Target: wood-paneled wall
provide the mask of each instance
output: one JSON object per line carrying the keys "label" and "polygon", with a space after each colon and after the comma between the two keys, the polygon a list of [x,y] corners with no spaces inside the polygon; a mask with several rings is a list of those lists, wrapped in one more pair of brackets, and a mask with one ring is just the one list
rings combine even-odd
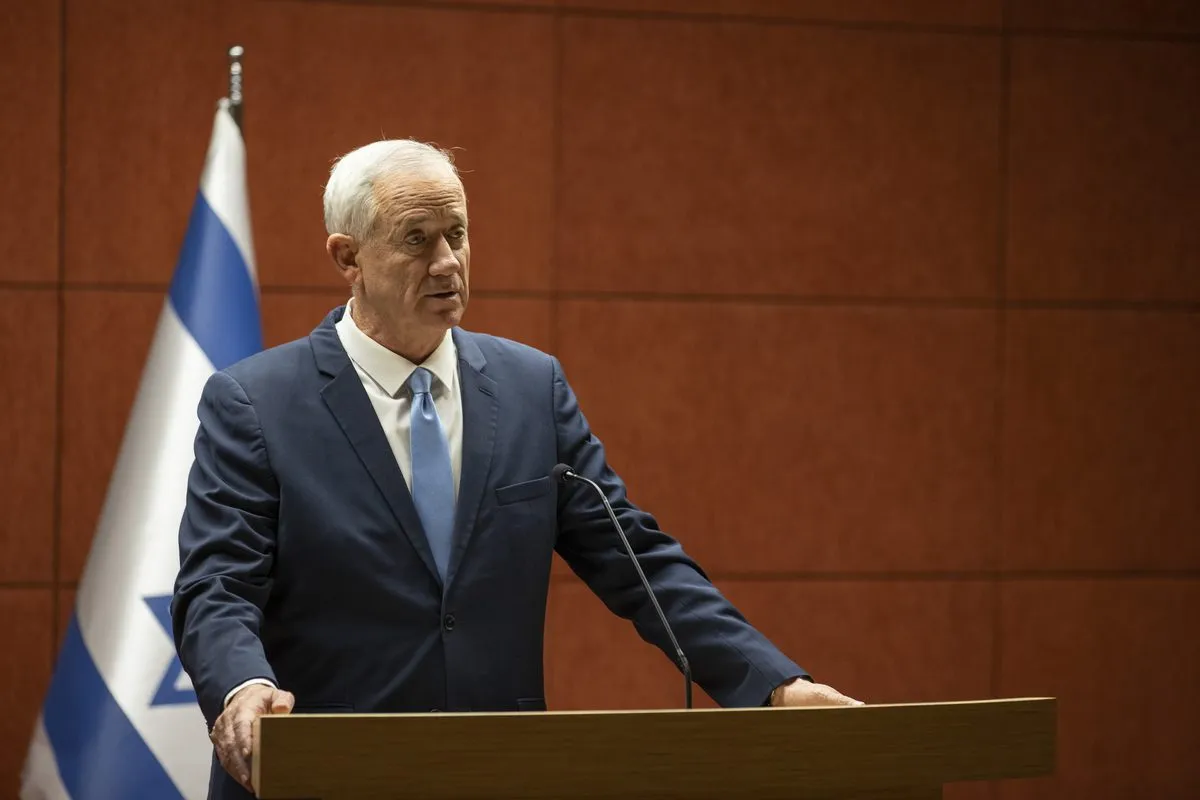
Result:
{"label": "wood-paneled wall", "polygon": [[[954,798],[1182,798],[1200,795],[1200,762],[1192,753],[1200,696],[1200,5],[1190,0],[602,0],[346,3],[299,0],[29,0],[6,4],[0,18],[3,145],[0,149],[0,362],[4,363],[0,410],[0,793],[11,797],[190,209],[231,44],[245,44],[251,206],[268,344],[304,335],[345,295],[323,253],[320,193],[332,157],[380,136],[413,136],[456,148],[472,204],[474,292],[467,325],[555,351],[636,501],[655,512],[745,613],[820,678],[868,701],[915,701],[1032,694],[1061,696],[1060,772],[1055,779],[953,790]],[[563,569],[556,574],[548,623],[549,702],[559,708],[670,706],[680,701],[677,674]]]}

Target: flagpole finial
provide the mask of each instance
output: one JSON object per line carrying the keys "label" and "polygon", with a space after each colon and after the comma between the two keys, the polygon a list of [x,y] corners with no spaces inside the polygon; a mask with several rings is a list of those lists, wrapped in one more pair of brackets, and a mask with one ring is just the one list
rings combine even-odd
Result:
{"label": "flagpole finial", "polygon": [[240,45],[234,45],[228,50],[229,62],[229,91],[228,96],[230,113],[236,123],[241,127],[242,117],[243,89],[243,75],[242,58],[244,54],[244,48]]}

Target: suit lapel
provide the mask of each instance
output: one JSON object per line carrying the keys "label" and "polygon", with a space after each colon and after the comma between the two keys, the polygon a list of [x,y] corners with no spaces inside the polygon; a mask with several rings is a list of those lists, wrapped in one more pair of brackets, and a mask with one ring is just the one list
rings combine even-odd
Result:
{"label": "suit lapel", "polygon": [[341,315],[341,310],[335,310],[310,337],[318,367],[324,373],[333,375],[332,379],[322,390],[322,397],[398,521],[402,530],[435,580],[441,582],[435,561],[406,483],[358,375],[340,343],[333,325]]}
{"label": "suit lapel", "polygon": [[459,372],[463,418],[463,433],[460,486],[456,512],[454,542],[448,573],[447,583],[452,581],[469,545],[489,475],[496,435],[499,402],[494,381],[484,373],[486,362],[478,347],[468,334],[456,328],[453,334],[459,357]]}

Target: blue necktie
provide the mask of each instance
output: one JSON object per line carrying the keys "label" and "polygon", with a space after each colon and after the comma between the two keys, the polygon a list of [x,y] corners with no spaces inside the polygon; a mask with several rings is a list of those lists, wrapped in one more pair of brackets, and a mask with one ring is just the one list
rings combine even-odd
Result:
{"label": "blue necktie", "polygon": [[442,580],[446,579],[452,543],[455,512],[455,500],[453,478],[448,443],[431,394],[432,375],[428,369],[418,367],[407,382],[412,393],[410,443],[412,462],[412,496]]}

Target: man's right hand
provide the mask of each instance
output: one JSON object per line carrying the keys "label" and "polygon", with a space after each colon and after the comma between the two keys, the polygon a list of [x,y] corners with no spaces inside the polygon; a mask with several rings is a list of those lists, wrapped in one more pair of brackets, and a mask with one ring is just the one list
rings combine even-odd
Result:
{"label": "man's right hand", "polygon": [[259,716],[271,714],[287,714],[293,709],[295,699],[292,693],[261,684],[251,684],[237,692],[217,719],[210,736],[222,766],[247,790],[253,792],[250,761],[252,752],[253,722]]}

